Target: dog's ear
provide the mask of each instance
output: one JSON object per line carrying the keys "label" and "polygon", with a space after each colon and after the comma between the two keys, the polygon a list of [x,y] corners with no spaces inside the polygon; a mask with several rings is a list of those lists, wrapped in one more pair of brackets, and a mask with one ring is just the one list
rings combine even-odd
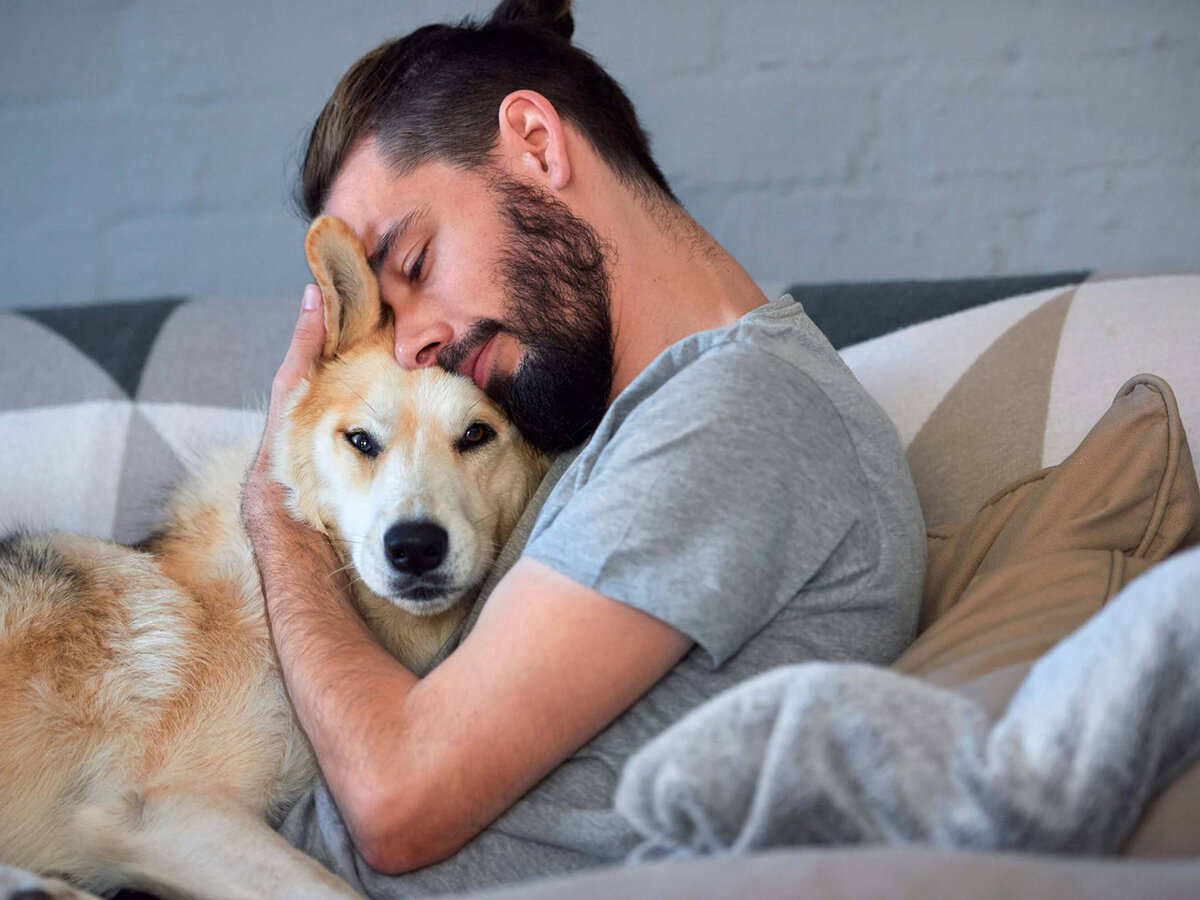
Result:
{"label": "dog's ear", "polygon": [[324,321],[326,334],[322,357],[328,358],[372,333],[381,323],[381,308],[377,282],[367,262],[362,245],[355,233],[341,220],[331,216],[321,216],[310,225],[305,244],[307,261],[322,292],[324,303]]}

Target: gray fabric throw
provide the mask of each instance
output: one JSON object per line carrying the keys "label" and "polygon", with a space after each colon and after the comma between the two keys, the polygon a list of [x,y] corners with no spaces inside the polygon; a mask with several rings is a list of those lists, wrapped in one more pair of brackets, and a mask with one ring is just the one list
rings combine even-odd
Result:
{"label": "gray fabric throw", "polygon": [[778,668],[717,696],[648,744],[627,761],[614,805],[643,838],[630,861],[755,851],[778,846],[867,842],[895,844],[926,843],[945,848],[1008,849],[1101,854],[1116,851],[1135,826],[1146,803],[1200,753],[1200,551],[1200,547],[1168,560],[1132,583],[1096,616],[1036,664],[1000,719],[992,724],[982,708],[961,695],[888,670],[863,665],[814,663]]}

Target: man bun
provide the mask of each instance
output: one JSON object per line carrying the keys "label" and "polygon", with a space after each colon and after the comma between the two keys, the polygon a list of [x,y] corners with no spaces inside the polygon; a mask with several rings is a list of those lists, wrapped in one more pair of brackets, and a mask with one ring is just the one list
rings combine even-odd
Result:
{"label": "man bun", "polygon": [[574,23],[571,11],[571,0],[503,0],[493,12],[487,25],[502,27],[509,26],[518,26],[534,28],[549,31],[569,41],[574,33]]}

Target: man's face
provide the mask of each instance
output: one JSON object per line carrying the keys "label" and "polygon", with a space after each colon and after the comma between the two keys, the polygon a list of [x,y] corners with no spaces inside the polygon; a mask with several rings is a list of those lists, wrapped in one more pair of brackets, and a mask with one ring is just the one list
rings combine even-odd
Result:
{"label": "man's face", "polygon": [[606,405],[614,371],[607,268],[602,242],[592,228],[542,190],[493,170],[468,172],[440,162],[427,162],[406,175],[395,175],[368,140],[352,153],[334,184],[324,211],[345,220],[362,240],[378,278],[382,300],[393,312],[396,325],[396,358],[406,369],[436,364],[471,378],[503,406],[530,442],[552,453],[580,443],[596,428]]}

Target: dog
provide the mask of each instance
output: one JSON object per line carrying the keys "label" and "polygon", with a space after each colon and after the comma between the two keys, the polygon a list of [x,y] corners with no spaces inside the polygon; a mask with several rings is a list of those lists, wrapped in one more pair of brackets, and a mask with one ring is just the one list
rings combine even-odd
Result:
{"label": "dog", "polygon": [[[79,535],[16,533],[0,543],[0,863],[66,879],[93,892],[130,885],[174,897],[354,897],[344,883],[279,837],[269,828],[299,797],[318,774],[313,753],[289,705],[274,658],[257,569],[239,514],[242,481],[257,448],[234,447],[215,452],[178,487],[166,507],[163,527],[139,550]],[[322,216],[310,228],[305,250],[325,300],[326,340],[318,367],[289,397],[271,462],[273,478],[284,486],[289,514],[331,540],[351,577],[354,603],[379,641],[404,665],[420,671],[452,633],[548,465],[548,460],[525,442],[499,409],[470,380],[435,369],[405,371],[394,362],[392,325],[358,239],[342,221]]]}

